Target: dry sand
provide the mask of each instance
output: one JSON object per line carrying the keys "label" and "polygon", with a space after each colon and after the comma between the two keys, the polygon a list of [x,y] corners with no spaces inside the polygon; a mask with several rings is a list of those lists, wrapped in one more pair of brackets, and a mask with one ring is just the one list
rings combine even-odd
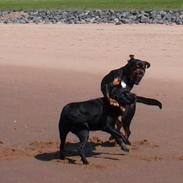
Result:
{"label": "dry sand", "polygon": [[[0,183],[31,183],[90,182],[94,183],[101,182],[110,183],[114,182],[167,183],[182,183],[183,179],[183,125],[182,121],[183,115],[183,76],[182,72],[183,64],[183,26],[147,25],[122,25],[118,26],[110,25],[0,25],[0,127]],[[143,80],[139,86],[134,88],[135,94],[160,99],[163,104],[163,110],[153,107],[138,104],[136,114],[131,126],[132,132],[131,140],[133,144],[128,155],[124,155],[118,146],[114,146],[106,142],[110,135],[100,132],[92,132],[90,136],[92,143],[87,145],[89,156],[90,165],[86,166],[82,165],[78,156],[70,156],[68,160],[62,161],[58,159],[58,152],[59,139],[57,126],[61,109],[66,104],[72,101],[80,101],[101,96],[100,89],[100,83],[102,76],[111,70],[125,64],[129,54],[135,54],[137,58],[149,61],[153,65],[147,71]],[[78,141],[74,135],[69,134],[67,148],[73,149]]]}

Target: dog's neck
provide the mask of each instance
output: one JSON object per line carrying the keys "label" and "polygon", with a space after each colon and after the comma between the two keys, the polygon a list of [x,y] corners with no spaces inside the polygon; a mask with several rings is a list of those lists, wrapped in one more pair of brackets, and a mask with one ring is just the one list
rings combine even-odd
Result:
{"label": "dog's neck", "polygon": [[130,89],[131,90],[135,84],[134,80],[130,77],[132,75],[132,71],[127,65],[124,69],[125,74],[126,78],[125,76],[124,78],[126,82],[126,83]]}

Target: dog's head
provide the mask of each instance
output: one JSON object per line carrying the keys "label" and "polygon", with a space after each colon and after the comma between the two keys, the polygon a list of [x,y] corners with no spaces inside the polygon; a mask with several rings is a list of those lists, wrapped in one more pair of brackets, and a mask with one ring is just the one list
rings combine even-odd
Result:
{"label": "dog's head", "polygon": [[130,60],[128,60],[128,64],[127,65],[129,73],[130,78],[129,78],[132,83],[138,85],[139,83],[143,77],[145,73],[145,70],[150,67],[150,63],[146,61],[144,61],[137,59],[134,58],[134,55],[130,55]]}

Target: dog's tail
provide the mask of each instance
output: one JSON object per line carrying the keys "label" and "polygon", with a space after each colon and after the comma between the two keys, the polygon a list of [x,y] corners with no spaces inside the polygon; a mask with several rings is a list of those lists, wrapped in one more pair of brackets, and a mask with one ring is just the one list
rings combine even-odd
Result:
{"label": "dog's tail", "polygon": [[136,96],[136,102],[141,103],[148,105],[153,105],[158,106],[161,110],[162,108],[162,103],[159,101],[155,99],[142,97],[140,96]]}

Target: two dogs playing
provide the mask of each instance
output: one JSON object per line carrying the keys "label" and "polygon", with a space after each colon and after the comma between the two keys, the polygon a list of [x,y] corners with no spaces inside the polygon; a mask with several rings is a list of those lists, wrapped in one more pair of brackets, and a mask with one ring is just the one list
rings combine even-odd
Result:
{"label": "two dogs playing", "polygon": [[[130,145],[129,137],[131,133],[130,130],[130,125],[134,115],[136,107],[136,103],[141,103],[149,105],[155,105],[162,109],[162,104],[158,100],[154,99],[137,96],[130,92],[134,85],[138,85],[145,73],[146,69],[150,67],[150,65],[148,62],[137,59],[135,59],[133,55],[130,55],[130,59],[126,65],[118,69],[112,71],[104,77],[101,83],[101,89],[104,96],[96,99],[80,102],[71,103],[66,105],[63,109],[60,118],[59,123],[60,141],[61,139],[60,148],[60,159],[64,159],[66,155],[64,150],[66,138],[68,133],[71,132],[75,134],[80,140],[78,152],[84,165],[89,163],[86,157],[84,149],[89,137],[89,131],[95,131],[99,130],[104,131],[110,134],[115,140],[119,145],[123,151],[128,152],[129,150],[126,145]],[[125,135],[120,132],[121,126],[124,129]],[[122,120],[118,121],[120,117]]]}

